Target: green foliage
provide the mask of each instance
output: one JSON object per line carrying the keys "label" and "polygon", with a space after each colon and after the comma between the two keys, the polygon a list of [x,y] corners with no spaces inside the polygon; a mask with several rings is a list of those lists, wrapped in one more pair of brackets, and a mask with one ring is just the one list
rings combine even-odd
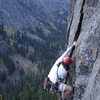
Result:
{"label": "green foliage", "polygon": [[0,81],[3,82],[6,80],[6,73],[4,72],[0,72]]}
{"label": "green foliage", "polygon": [[20,100],[53,100],[51,99],[55,100],[58,98],[53,94],[47,93],[43,91],[41,86],[42,86],[41,76],[42,77],[44,76],[41,75],[39,76],[37,76],[37,77],[33,79],[33,77],[28,77],[27,81],[23,83],[25,84],[23,87],[22,92],[21,90],[20,94],[19,98],[20,96]]}
{"label": "green foliage", "polygon": [[8,73],[9,75],[13,73],[15,69],[15,65],[12,59],[6,54],[1,54],[0,52],[0,58],[2,58],[3,62],[6,66],[8,70]]}
{"label": "green foliage", "polygon": [[0,26],[0,33],[3,37],[4,40],[6,36],[7,36],[5,31],[4,30],[4,25],[2,23]]}
{"label": "green foliage", "polygon": [[[15,70],[15,65],[13,61],[10,57],[10,55],[18,54],[29,59],[33,62],[36,63],[40,71],[40,72],[39,76],[25,76],[24,72],[21,68],[21,70],[18,70],[21,77],[21,81],[14,84],[12,83],[14,82],[6,81],[8,86],[4,89],[7,91],[3,91],[4,93],[4,97],[8,99],[6,100],[55,100],[58,98],[53,94],[47,93],[42,90],[43,78],[47,75],[50,68],[54,62],[57,57],[58,57],[57,55],[61,48],[64,48],[65,40],[65,35],[62,30],[60,33],[58,29],[57,31],[56,28],[48,23],[49,22],[43,21],[43,22],[46,26],[49,31],[47,31],[46,32],[47,36],[44,35],[42,28],[38,27],[35,28],[35,30],[34,32],[31,28],[27,29],[22,29],[26,31],[28,30],[31,34],[35,34],[37,35],[46,41],[45,43],[40,43],[40,42],[35,40],[28,37],[24,34],[23,34],[18,31],[12,36],[8,38],[6,34],[6,33],[3,28],[5,26],[1,25],[0,28],[0,33],[3,37],[3,38],[6,42],[8,46],[7,50],[8,51],[4,53],[6,54],[0,54],[0,58],[2,58],[5,65],[7,66],[8,72],[7,74],[12,75],[12,74],[16,69]],[[3,83],[6,79],[6,74],[4,73],[0,73],[0,79]],[[29,48],[31,47],[35,49],[33,51],[32,48],[30,52]],[[50,31],[51,32],[49,35],[49,32]],[[60,28],[62,27],[60,26],[59,26]],[[13,42],[10,41],[12,40]],[[59,36],[58,34],[59,32]]]}
{"label": "green foliage", "polygon": [[[23,90],[20,94],[20,100],[32,100],[33,99],[32,95],[33,95],[34,92],[35,94],[34,89],[33,87],[29,87],[31,86],[27,83],[26,82]],[[35,98],[34,100],[36,100]]]}

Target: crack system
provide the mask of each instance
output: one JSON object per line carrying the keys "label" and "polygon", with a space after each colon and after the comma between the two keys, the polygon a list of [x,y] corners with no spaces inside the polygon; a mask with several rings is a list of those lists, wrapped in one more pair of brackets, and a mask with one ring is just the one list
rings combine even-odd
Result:
{"label": "crack system", "polygon": [[[74,40],[73,38],[73,42],[78,40],[79,36],[81,32],[82,23],[84,15],[83,10],[85,2],[85,0],[83,0],[83,2],[80,12],[80,17],[77,29],[75,35]],[[73,15],[72,18],[68,31],[70,34],[70,30],[72,23],[73,19]],[[75,49],[74,47],[72,51],[69,55],[71,58]],[[67,35],[69,36],[69,34]],[[74,16],[74,13],[73,14]],[[68,38],[69,38],[70,37],[68,37]],[[69,42],[69,39],[68,40]]]}
{"label": "crack system", "polygon": [[[80,16],[78,26],[74,37],[73,41],[77,41],[81,32],[82,24],[84,15],[83,11],[85,3],[85,0],[83,0],[83,1],[80,12]],[[72,23],[74,18],[74,12],[69,26],[68,32],[68,36],[67,40],[68,38],[67,42],[68,44],[69,40],[69,36],[71,28]],[[70,54],[70,56],[72,56],[75,49],[74,47],[72,51]],[[73,95],[71,98],[71,100],[73,100],[74,96],[74,92]],[[73,84],[75,83],[70,82]],[[72,80],[72,79],[71,78],[71,80]]]}
{"label": "crack system", "polygon": [[[83,0],[83,2],[80,12],[80,17],[79,22],[76,33],[75,32],[75,36],[73,40],[73,41],[77,41],[81,31],[82,24],[84,13],[83,15],[83,10],[85,2],[85,0]],[[69,41],[69,38],[71,27],[73,20],[74,12],[72,15],[72,18],[67,32],[68,33],[67,38],[68,36],[67,41],[67,45]]]}
{"label": "crack system", "polygon": [[77,41],[79,37],[81,31],[82,23],[84,15],[83,10],[85,2],[85,0],[83,0],[83,2],[80,13],[81,15],[80,14],[80,19],[77,30],[75,34],[74,40],[72,41]]}

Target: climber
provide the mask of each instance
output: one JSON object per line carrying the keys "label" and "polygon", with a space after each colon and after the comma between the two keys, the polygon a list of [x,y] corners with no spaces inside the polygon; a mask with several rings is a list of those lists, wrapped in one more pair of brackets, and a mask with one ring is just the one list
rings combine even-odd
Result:
{"label": "climber", "polygon": [[70,66],[72,63],[72,61],[71,56],[66,57],[70,51],[71,53],[74,48],[75,48],[76,42],[74,42],[72,46],[68,48],[62,56],[58,58],[58,59],[53,66],[50,71],[48,75],[49,76],[45,78],[43,86],[44,86],[44,90],[48,90],[52,92],[57,92],[55,93],[60,94],[61,98],[60,100],[65,100],[73,91],[73,87],[71,85],[67,85],[63,83],[63,81],[66,77],[69,70]]}

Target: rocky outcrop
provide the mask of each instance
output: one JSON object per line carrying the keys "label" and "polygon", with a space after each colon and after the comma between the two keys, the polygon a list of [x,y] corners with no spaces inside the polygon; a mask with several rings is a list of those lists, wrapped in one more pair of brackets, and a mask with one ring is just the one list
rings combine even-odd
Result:
{"label": "rocky outcrop", "polygon": [[74,6],[71,7],[71,8],[73,7],[73,9],[71,13],[71,17],[68,19],[72,20],[69,22],[69,26],[67,30],[69,33],[68,42],[69,46],[75,39],[77,41],[77,45],[73,55],[74,62],[72,70],[72,85],[76,86],[75,87],[75,90],[73,96],[68,100],[100,100],[100,63],[100,0],[76,0],[71,1],[74,2]]}

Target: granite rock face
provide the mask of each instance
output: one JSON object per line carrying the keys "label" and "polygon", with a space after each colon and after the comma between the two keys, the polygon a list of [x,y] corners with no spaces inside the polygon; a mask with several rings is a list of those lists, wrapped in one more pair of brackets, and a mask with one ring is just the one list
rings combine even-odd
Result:
{"label": "granite rock face", "polygon": [[68,44],[70,45],[75,40],[77,41],[77,45],[73,55],[74,62],[72,70],[72,80],[71,84],[75,86],[75,90],[73,96],[68,100],[100,100],[100,0],[73,0],[72,3],[74,2],[74,5],[72,5],[71,13],[69,16],[70,22],[68,23],[67,32],[69,32],[68,37]]}

